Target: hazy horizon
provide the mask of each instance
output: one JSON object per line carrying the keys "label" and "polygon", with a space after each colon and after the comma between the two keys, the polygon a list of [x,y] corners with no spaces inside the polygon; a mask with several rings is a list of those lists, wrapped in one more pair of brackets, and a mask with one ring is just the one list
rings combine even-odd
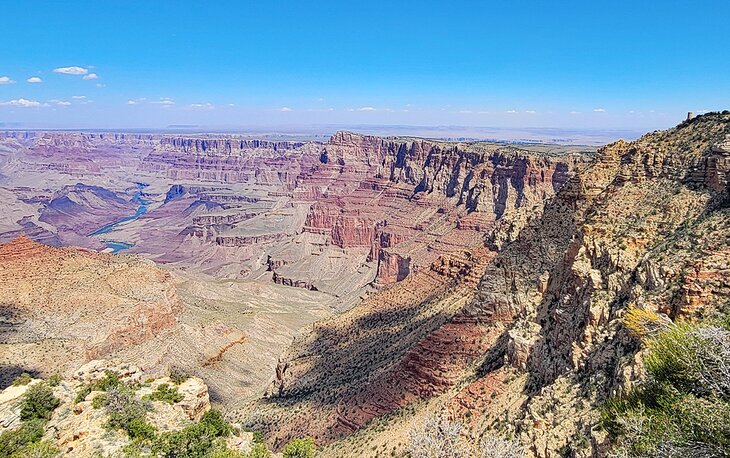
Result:
{"label": "hazy horizon", "polygon": [[513,143],[546,143],[593,146],[602,145],[621,139],[626,140],[634,140],[646,132],[636,130],[624,129],[558,128],[533,128],[529,127],[511,128],[503,128],[483,126],[423,126],[401,125],[345,125],[331,124],[260,126],[219,126],[171,125],[162,127],[96,128],[73,128],[13,125],[0,122],[0,132],[89,132],[134,133],[189,136],[204,135],[212,136],[223,135],[276,139],[313,141],[327,141],[336,131],[348,131],[366,135],[393,137],[410,137],[443,140],[500,142]]}

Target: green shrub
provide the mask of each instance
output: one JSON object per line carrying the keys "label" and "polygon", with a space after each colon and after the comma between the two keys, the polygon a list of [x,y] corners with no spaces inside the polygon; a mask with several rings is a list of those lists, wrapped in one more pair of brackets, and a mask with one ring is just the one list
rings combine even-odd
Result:
{"label": "green shrub", "polygon": [[133,418],[127,423],[126,431],[131,439],[135,439],[148,440],[154,439],[156,432],[155,427],[150,424],[143,418]]}
{"label": "green shrub", "polygon": [[107,370],[104,377],[101,379],[82,386],[79,390],[74,401],[76,403],[83,402],[92,391],[107,391],[112,388],[121,386],[122,384],[117,373],[113,371]]}
{"label": "green shrub", "polygon": [[258,431],[254,431],[253,434],[252,442],[255,443],[263,443],[265,442],[265,438],[262,432]]}
{"label": "green shrub", "polygon": [[229,449],[224,444],[220,444],[213,451],[206,454],[204,458],[249,458],[249,455],[244,454],[238,451]]}
{"label": "green shrub", "polygon": [[46,383],[42,382],[29,387],[22,399],[20,404],[21,410],[20,414],[21,420],[26,421],[36,419],[49,420],[53,412],[60,404],[60,400],[54,396],[51,387]]}
{"label": "green shrub", "polygon": [[620,455],[630,457],[657,456],[730,456],[730,376],[730,332],[717,327],[680,324],[670,326],[647,341],[648,346],[644,359],[648,380],[638,387],[608,401],[602,408],[601,422],[612,438]]}
{"label": "green shrub", "polygon": [[86,398],[92,391],[92,389],[91,385],[87,384],[87,385],[82,386],[77,393],[74,402],[76,404],[80,402],[83,402]]}
{"label": "green shrub", "polygon": [[99,394],[92,399],[92,407],[95,409],[99,409],[104,407],[106,403],[106,395],[104,394]]}
{"label": "green shrub", "polygon": [[283,458],[314,458],[316,449],[314,441],[312,438],[299,438],[291,441],[284,447],[283,454]]}
{"label": "green shrub", "polygon": [[111,388],[120,386],[121,382],[119,378],[119,374],[111,370],[107,370],[103,378],[93,383],[92,385],[94,389],[91,391],[107,391]]}
{"label": "green shrub", "polygon": [[173,367],[170,371],[169,377],[174,384],[178,385],[182,383],[191,376],[183,369],[179,367]]}
{"label": "green shrub", "polygon": [[204,413],[200,421],[201,424],[205,424],[214,433],[216,437],[227,437],[234,433],[234,429],[225,419],[220,411],[216,409],[211,409]]}
{"label": "green shrub", "polygon": [[157,389],[152,393],[144,396],[143,399],[155,400],[165,402],[169,404],[174,404],[183,400],[184,396],[179,392],[176,386],[170,386],[166,384],[162,384],[157,387]]}
{"label": "green shrub", "polygon": [[254,443],[251,448],[248,454],[247,458],[269,458],[272,456],[270,451],[268,449],[265,444],[261,443]]}
{"label": "green shrub", "polygon": [[59,385],[62,380],[62,378],[60,374],[56,373],[47,378],[47,382],[49,386],[54,387]]}
{"label": "green shrub", "polygon": [[153,451],[163,458],[205,458],[220,446],[220,439],[230,435],[233,431],[233,426],[226,422],[219,410],[211,409],[203,415],[199,423],[191,425],[179,431],[168,432],[159,435],[153,446]]}
{"label": "green shrub", "polygon": [[32,377],[27,373],[22,373],[22,374],[15,378],[12,383],[12,386],[22,386],[26,385],[32,381]]}
{"label": "green shrub", "polygon": [[55,445],[48,441],[41,441],[39,442],[30,443],[17,452],[10,456],[10,458],[52,458],[57,456],[60,454],[60,450]]}
{"label": "green shrub", "polygon": [[131,390],[123,386],[121,387],[111,387],[107,392],[104,401],[104,407],[109,418],[108,427],[112,429],[121,429],[127,432],[131,438],[139,437],[146,438],[151,438],[154,433],[154,429],[150,432],[151,426],[147,424],[145,419],[147,411],[151,408],[149,402],[137,399]]}
{"label": "green shrub", "polygon": [[0,436],[0,456],[9,457],[31,444],[40,440],[44,433],[44,421],[39,419],[35,419],[23,422],[19,428],[5,431]]}

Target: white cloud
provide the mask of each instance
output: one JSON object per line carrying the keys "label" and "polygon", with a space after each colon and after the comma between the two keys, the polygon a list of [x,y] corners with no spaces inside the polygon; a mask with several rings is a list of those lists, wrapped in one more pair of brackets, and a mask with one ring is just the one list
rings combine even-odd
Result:
{"label": "white cloud", "polygon": [[600,113],[604,113],[607,111],[603,108],[596,108],[592,110],[594,111],[592,112]]}
{"label": "white cloud", "polygon": [[536,114],[536,110],[526,110],[525,113],[530,114]]}
{"label": "white cloud", "polygon": [[471,114],[474,112],[471,110],[461,110],[457,113],[464,114]]}
{"label": "white cloud", "polygon": [[578,111],[570,111],[569,114],[574,115],[580,114],[580,112]]}
{"label": "white cloud", "polygon": [[46,106],[48,105],[37,101],[20,98],[21,99],[9,100],[11,101],[0,102],[0,105],[27,108],[32,108]]}
{"label": "white cloud", "polygon": [[78,96],[72,96],[71,98],[75,100],[86,100],[87,98],[86,96],[82,95]]}
{"label": "white cloud", "polygon": [[39,77],[31,77],[26,80],[29,83],[33,83],[33,84],[37,83],[41,83],[44,81]]}
{"label": "white cloud", "polygon": [[376,107],[366,106],[365,107],[361,107],[357,109],[357,111],[364,112],[370,112],[377,111]]}
{"label": "white cloud", "polygon": [[136,105],[139,103],[135,100],[128,100],[127,105]]}
{"label": "white cloud", "polygon": [[0,76],[0,85],[12,84],[16,82],[10,78],[6,76],[2,76],[1,78]]}
{"label": "white cloud", "polygon": [[169,98],[162,98],[158,101],[153,101],[149,103],[154,104],[161,105],[164,107],[169,107],[175,105],[175,101]]}
{"label": "white cloud", "polygon": [[83,80],[94,80],[98,79],[98,75],[95,73],[90,73],[82,77]]}
{"label": "white cloud", "polygon": [[508,114],[515,114],[518,112],[515,110],[509,110],[505,112]]}
{"label": "white cloud", "polygon": [[55,105],[66,107],[71,105],[71,102],[59,100],[54,102],[57,104]]}
{"label": "white cloud", "polygon": [[229,107],[233,107],[236,105],[232,103],[229,103],[228,105]]}
{"label": "white cloud", "polygon": [[69,67],[63,67],[57,68],[53,70],[54,73],[58,73],[70,75],[88,75],[88,69],[86,68],[75,66],[71,66]]}
{"label": "white cloud", "polygon": [[197,109],[213,109],[214,107],[214,105],[210,103],[200,104],[202,103],[196,103],[189,105],[190,108]]}
{"label": "white cloud", "polygon": [[278,111],[285,112],[289,112],[294,111],[291,108],[287,107],[283,107]]}
{"label": "white cloud", "polygon": [[101,83],[97,83],[96,86],[98,88],[102,88],[106,87],[106,85]]}
{"label": "white cloud", "polygon": [[489,114],[489,111],[479,111],[476,113],[481,114]]}

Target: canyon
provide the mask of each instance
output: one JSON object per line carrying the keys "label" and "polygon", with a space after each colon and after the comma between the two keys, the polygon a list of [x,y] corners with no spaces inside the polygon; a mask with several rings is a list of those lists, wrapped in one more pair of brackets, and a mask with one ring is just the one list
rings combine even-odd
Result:
{"label": "canyon", "polygon": [[70,377],[79,365],[103,358],[124,361],[157,378],[180,366],[208,384],[211,401],[244,428],[261,432],[275,451],[296,437],[313,436],[324,456],[401,456],[410,430],[430,415],[445,414],[464,423],[464,434],[476,440],[488,433],[517,437],[530,457],[605,456],[611,443],[598,426],[598,407],[612,394],[640,380],[639,342],[626,331],[621,320],[629,306],[652,310],[672,318],[723,315],[730,296],[727,199],[730,168],[730,113],[710,113],[630,142],[619,141],[596,150],[577,146],[446,141],[337,132],[327,142],[259,139],[243,136],[57,132],[0,132],[0,213],[0,381],[3,388],[24,371],[40,377],[59,372]]}

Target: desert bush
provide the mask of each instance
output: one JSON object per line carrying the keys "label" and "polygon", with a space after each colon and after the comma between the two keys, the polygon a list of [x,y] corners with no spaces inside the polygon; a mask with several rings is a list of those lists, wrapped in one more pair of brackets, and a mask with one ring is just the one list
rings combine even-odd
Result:
{"label": "desert bush", "polygon": [[107,399],[106,394],[102,394],[95,396],[92,400],[92,407],[95,409],[99,409],[104,407]]}
{"label": "desert bush", "polygon": [[283,451],[283,458],[314,458],[316,449],[314,440],[311,438],[299,438],[293,440],[286,444]]}
{"label": "desert bush", "polygon": [[671,320],[667,317],[654,312],[631,306],[626,312],[622,321],[624,326],[634,335],[641,338],[656,336],[662,330],[671,325]]}
{"label": "desert bush", "polygon": [[421,426],[414,428],[409,431],[409,439],[407,450],[412,458],[465,458],[470,456],[470,451],[468,445],[461,436],[461,431],[463,427],[459,422],[449,420],[443,417],[432,416],[426,419]]}
{"label": "desert bush", "polygon": [[169,377],[174,384],[178,385],[182,383],[191,376],[183,369],[179,367],[171,367]]}
{"label": "desert bush", "polygon": [[122,429],[132,438],[151,439],[154,435],[154,428],[145,421],[146,414],[151,408],[149,402],[137,399],[131,390],[122,386],[113,386],[108,389],[103,401],[105,410],[109,418],[107,426],[112,429]]}
{"label": "desert bush", "polygon": [[48,441],[42,441],[38,442],[34,442],[27,445],[20,450],[9,457],[10,458],[52,458],[57,456],[60,454],[60,450],[55,445]]}
{"label": "desert bush", "polygon": [[19,428],[5,431],[0,435],[0,456],[11,456],[28,445],[40,440],[44,432],[44,421],[37,419],[23,422]]}
{"label": "desert bush", "polygon": [[241,452],[233,450],[226,448],[223,444],[211,452],[206,455],[205,454],[205,458],[248,458],[248,455],[246,455]]}
{"label": "desert bush", "polygon": [[254,443],[251,448],[246,458],[269,458],[272,456],[270,451],[268,449],[265,444],[261,443]]}
{"label": "desert bush", "polygon": [[22,373],[22,374],[15,378],[12,383],[12,386],[22,386],[26,385],[32,381],[32,377],[27,373]]}
{"label": "desert bush", "polygon": [[56,373],[47,378],[47,382],[49,386],[54,387],[59,385],[62,380],[62,378],[60,374]]}
{"label": "desert bush", "polygon": [[107,391],[112,388],[118,387],[122,384],[117,373],[113,371],[107,370],[103,378],[94,382],[89,383],[81,387],[78,392],[74,401],[76,403],[82,402],[93,391]]}
{"label": "desert bush", "polygon": [[199,423],[191,425],[179,431],[168,432],[158,435],[153,446],[155,453],[164,458],[207,458],[209,454],[214,452],[220,444],[220,439],[228,436],[234,431],[232,426],[226,422],[219,410],[211,409],[203,415]]}
{"label": "desert bush", "polygon": [[730,355],[730,332],[713,326],[685,324],[671,325],[647,340],[647,350],[643,358],[648,378],[642,385],[607,401],[601,412],[601,422],[614,440],[616,456],[631,457],[730,457]]}
{"label": "desert bush", "polygon": [[166,384],[162,384],[157,387],[157,389],[152,393],[144,396],[143,399],[155,400],[165,402],[169,404],[174,404],[183,400],[184,396],[179,392],[176,386],[170,386]]}
{"label": "desert bush", "polygon": [[154,426],[149,423],[143,418],[132,418],[126,426],[125,430],[131,439],[151,440],[155,438],[156,430]]}
{"label": "desert bush", "polygon": [[519,441],[513,439],[509,439],[493,435],[484,435],[479,443],[479,449],[478,456],[481,458],[524,458],[524,450]]}
{"label": "desert bush", "polygon": [[29,387],[22,399],[20,406],[21,410],[20,412],[21,420],[26,421],[36,419],[49,420],[53,412],[60,404],[60,400],[54,396],[51,387],[46,383],[41,382]]}

